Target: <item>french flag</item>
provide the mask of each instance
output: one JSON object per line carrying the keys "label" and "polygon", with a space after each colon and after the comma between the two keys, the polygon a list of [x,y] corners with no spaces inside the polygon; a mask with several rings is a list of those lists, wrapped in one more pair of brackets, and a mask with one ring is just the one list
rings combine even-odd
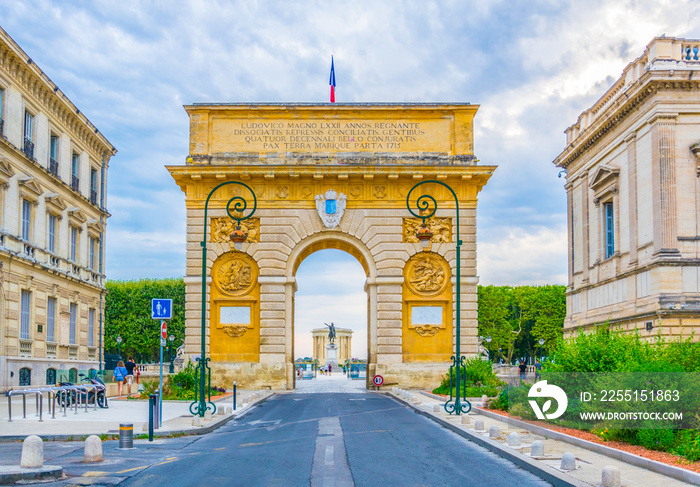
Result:
{"label": "french flag", "polygon": [[332,60],[330,74],[330,78],[329,82],[330,88],[330,101],[331,103],[335,103],[335,88],[336,84],[334,66],[334,62],[333,57],[332,55]]}

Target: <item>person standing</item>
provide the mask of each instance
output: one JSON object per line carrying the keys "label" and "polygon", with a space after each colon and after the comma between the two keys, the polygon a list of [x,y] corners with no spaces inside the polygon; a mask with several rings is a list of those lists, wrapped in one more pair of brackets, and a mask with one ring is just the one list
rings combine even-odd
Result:
{"label": "person standing", "polygon": [[329,363],[328,368],[329,376],[332,372],[332,365],[330,364]]}
{"label": "person standing", "polygon": [[535,369],[535,375],[536,381],[539,381],[541,378],[542,365],[539,360],[540,359],[536,359],[536,361],[534,365]]}
{"label": "person standing", "polygon": [[118,387],[118,397],[121,398],[122,394],[123,386],[125,378],[127,374],[127,370],[122,360],[119,361],[114,371],[114,379],[116,383],[117,381]]}
{"label": "person standing", "polygon": [[126,361],[125,366],[127,373],[125,379],[126,379],[127,389],[127,396],[131,396],[131,389],[134,378],[134,374],[136,367],[136,365],[134,361],[133,356],[129,356],[127,362]]}
{"label": "person standing", "polygon": [[520,379],[523,380],[527,379],[526,378],[526,375],[527,367],[524,360],[521,360],[519,364]]}

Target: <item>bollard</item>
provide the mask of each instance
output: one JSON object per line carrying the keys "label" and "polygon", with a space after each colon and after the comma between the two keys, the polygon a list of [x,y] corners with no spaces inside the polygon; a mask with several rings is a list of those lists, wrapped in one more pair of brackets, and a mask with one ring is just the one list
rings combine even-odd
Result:
{"label": "bollard", "polygon": [[509,434],[508,439],[508,445],[513,448],[522,446],[521,445],[520,436],[517,432],[513,432]]}
{"label": "bollard", "polygon": [[560,467],[560,470],[565,471],[571,471],[576,469],[576,459],[573,454],[569,452],[565,452],[562,456]]}
{"label": "bollard", "polygon": [[544,446],[542,441],[538,440],[537,440],[532,443],[531,448],[531,456],[534,457],[543,457],[544,455]]}
{"label": "bollard", "polygon": [[461,418],[461,424],[470,424],[470,417],[467,415],[462,415]]}
{"label": "bollard", "polygon": [[120,424],[119,429],[119,449],[133,449],[133,424]]}
{"label": "bollard", "polygon": [[433,408],[433,412],[436,413],[442,412],[441,411],[442,408],[440,404],[435,404]]}
{"label": "bollard", "polygon": [[155,404],[155,395],[150,393],[149,398],[149,425],[148,430],[149,438],[149,442],[153,441],[154,414]]}
{"label": "bollard", "polygon": [[236,383],[234,380],[233,387],[233,411],[237,410],[236,409],[236,403],[237,387]]}
{"label": "bollard", "polygon": [[12,409],[11,405],[12,397],[11,393],[8,392],[7,394],[8,400],[8,407],[9,417],[8,422],[12,422]]}
{"label": "bollard", "polygon": [[23,442],[20,466],[22,468],[39,468],[43,467],[43,441],[38,435],[29,435]]}
{"label": "bollard", "polygon": [[489,432],[489,438],[498,438],[500,435],[500,429],[498,426],[494,425],[490,427]]}
{"label": "bollard", "polygon": [[158,392],[157,390],[154,394],[155,398],[154,411],[154,427],[155,429],[159,429],[160,423],[160,410],[159,412],[160,397]]}
{"label": "bollard", "polygon": [[[99,437],[95,435],[91,435],[85,440],[84,451],[84,462],[89,463],[101,462],[103,459],[102,443]],[[121,446],[121,424],[120,426],[120,448]],[[133,428],[132,430],[132,439],[133,437]]]}
{"label": "bollard", "polygon": [[602,471],[602,487],[621,487],[621,482],[620,471],[617,467],[613,466],[605,466]]}
{"label": "bollard", "polygon": [[26,419],[26,394],[24,394],[22,395],[23,399],[23,419]]}
{"label": "bollard", "polygon": [[484,425],[484,421],[480,419],[477,419],[475,422],[475,431],[480,432],[486,431],[485,430]]}

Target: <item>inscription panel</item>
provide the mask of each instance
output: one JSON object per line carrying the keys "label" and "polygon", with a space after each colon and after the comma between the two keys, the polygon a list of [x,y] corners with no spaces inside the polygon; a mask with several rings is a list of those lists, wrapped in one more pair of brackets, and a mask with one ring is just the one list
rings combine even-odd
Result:
{"label": "inscription panel", "polygon": [[242,152],[430,152],[451,153],[451,119],[426,120],[405,119],[391,120],[339,120],[317,119],[292,120],[288,119],[240,119],[214,118],[212,122],[211,135],[212,152],[217,153]]}

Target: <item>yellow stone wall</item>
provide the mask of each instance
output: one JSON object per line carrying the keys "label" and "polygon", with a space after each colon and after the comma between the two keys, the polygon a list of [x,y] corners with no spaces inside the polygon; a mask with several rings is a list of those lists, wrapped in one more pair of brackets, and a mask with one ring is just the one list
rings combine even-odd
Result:
{"label": "yellow stone wall", "polygon": [[[205,347],[212,358],[213,382],[222,386],[235,381],[245,387],[293,388],[295,379],[293,359],[295,272],[302,261],[313,252],[328,248],[340,249],[356,257],[366,272],[365,290],[368,297],[368,378],[379,372],[387,382],[409,387],[433,387],[446,372],[454,340],[454,281],[456,273],[454,200],[449,191],[436,183],[420,186],[437,201],[438,209],[431,227],[440,229],[429,251],[440,261],[446,282],[437,294],[404,296],[405,267],[422,249],[405,230],[417,221],[406,209],[407,192],[419,181],[436,180],[448,184],[459,197],[459,225],[462,239],[461,280],[462,351],[469,356],[477,351],[476,272],[476,197],[496,167],[477,165],[473,153],[472,124],[476,105],[195,105],[186,107],[191,119],[190,154],[185,165],[167,168],[185,194],[187,208],[186,353],[192,356],[201,354],[201,318],[202,242],[205,200],[215,186],[228,182],[211,196],[207,212],[207,258],[204,275],[212,292],[205,311],[208,322]],[[246,198],[249,212],[254,202],[249,190],[239,183],[247,185],[256,197],[251,236],[240,251],[257,263],[259,293],[249,299],[259,299],[259,332],[254,323],[241,337],[221,337],[217,309],[220,290],[217,274],[220,261],[231,254],[231,245],[226,240],[223,219],[228,219],[226,206],[233,197]],[[444,327],[435,336],[416,339],[406,320],[406,302],[439,302],[444,308]],[[347,198],[347,205],[338,227],[326,228],[316,209],[316,197],[331,189]],[[413,138],[409,140],[383,140],[380,147],[347,146],[341,137],[359,138],[368,136]],[[245,138],[266,136],[246,131],[282,130],[269,136],[285,137],[285,143],[309,143],[301,147],[264,145],[275,141]],[[425,133],[369,134],[369,130],[420,130]],[[423,192],[412,194],[411,205],[415,210],[415,198]],[[252,347],[258,347],[258,357],[247,351]],[[400,142],[401,147],[383,145]],[[307,137],[302,142],[291,137]]]}

